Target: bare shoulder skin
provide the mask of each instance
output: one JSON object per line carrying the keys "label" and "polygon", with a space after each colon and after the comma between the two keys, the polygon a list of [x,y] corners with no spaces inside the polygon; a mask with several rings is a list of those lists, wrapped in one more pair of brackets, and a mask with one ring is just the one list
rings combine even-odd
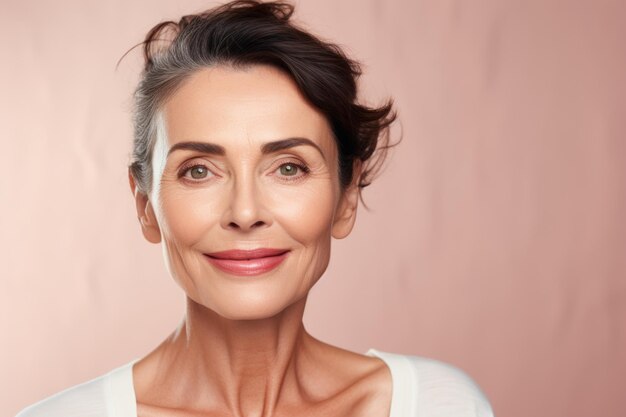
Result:
{"label": "bare shoulder skin", "polygon": [[[338,151],[327,119],[305,100],[290,77],[272,66],[256,65],[243,70],[219,66],[198,70],[170,97],[162,109],[153,161],[153,187],[149,195],[138,193],[131,174],[129,178],[143,234],[149,242],[161,245],[168,270],[187,297],[186,314],[179,327],[152,352],[134,365],[133,372],[139,417],[200,416],[266,417],[291,416],[388,416],[391,396],[391,374],[383,361],[326,344],[306,333],[302,320],[308,293],[326,270],[330,257],[331,238],[342,239],[350,234],[356,218],[358,194],[355,183],[341,191],[338,170]],[[361,167],[355,163],[355,179]]]}

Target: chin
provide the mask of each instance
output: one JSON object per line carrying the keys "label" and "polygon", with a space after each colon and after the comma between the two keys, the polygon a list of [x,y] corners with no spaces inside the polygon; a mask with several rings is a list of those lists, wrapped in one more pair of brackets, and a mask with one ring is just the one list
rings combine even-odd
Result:
{"label": "chin", "polygon": [[289,306],[285,305],[280,305],[265,303],[258,304],[252,303],[253,304],[243,305],[240,304],[236,305],[231,304],[222,306],[216,306],[212,308],[207,306],[207,308],[210,308],[222,317],[231,320],[261,320],[271,318],[277,315],[283,311]]}
{"label": "chin", "polygon": [[279,314],[294,303],[294,300],[301,297],[295,297],[287,292],[280,293],[274,289],[270,292],[268,288],[257,288],[254,289],[250,288],[251,291],[241,291],[234,293],[231,291],[220,292],[220,294],[213,294],[209,297],[197,297],[196,302],[201,305],[222,317],[231,320],[259,320],[271,318]]}

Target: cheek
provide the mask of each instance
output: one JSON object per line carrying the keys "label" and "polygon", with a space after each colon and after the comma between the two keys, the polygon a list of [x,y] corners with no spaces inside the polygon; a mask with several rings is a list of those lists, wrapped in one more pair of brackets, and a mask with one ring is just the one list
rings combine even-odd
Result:
{"label": "cheek", "polygon": [[161,195],[162,216],[161,221],[163,231],[168,239],[172,239],[184,246],[192,246],[203,239],[206,235],[206,232],[213,227],[219,222],[217,200],[206,193],[200,192],[196,190],[173,189],[163,188]]}
{"label": "cheek", "polygon": [[310,246],[329,240],[332,220],[334,211],[335,199],[333,194],[332,183],[324,181],[320,181],[273,194],[268,202],[268,206],[271,206],[274,217],[291,238],[305,246]]}
{"label": "cheek", "polygon": [[292,265],[295,269],[291,278],[287,282],[285,290],[289,289],[294,297],[298,297],[307,292],[321,278],[329,263],[330,257],[332,224],[336,200],[331,181],[317,181],[308,187],[299,187],[289,193],[292,195],[280,195],[280,205],[277,200],[271,204],[276,207],[274,213],[275,219],[290,238],[298,244],[294,247],[297,258],[292,259]]}
{"label": "cheek", "polygon": [[203,257],[191,249],[197,247],[206,247],[206,243],[212,229],[219,224],[218,210],[215,203],[216,199],[204,192],[197,190],[184,189],[176,185],[163,184],[160,195],[160,205],[159,224],[161,228],[163,239],[162,250],[167,269],[170,275],[181,287],[189,297],[197,302],[208,306],[213,304],[202,302],[206,295],[215,292],[202,289],[206,284],[203,273],[206,267],[203,262]]}

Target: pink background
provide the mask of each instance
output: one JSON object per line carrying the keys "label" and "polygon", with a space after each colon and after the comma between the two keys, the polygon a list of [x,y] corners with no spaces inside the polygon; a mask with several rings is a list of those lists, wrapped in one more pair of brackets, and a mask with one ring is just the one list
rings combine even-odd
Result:
{"label": "pink background", "polygon": [[[295,15],[316,32],[339,43],[364,64],[363,97],[372,102],[395,96],[402,121],[392,133],[405,135],[380,178],[364,194],[373,211],[360,210],[355,230],[347,240],[334,242],[331,265],[311,296],[304,322],[313,336],[362,353],[369,348],[433,357],[455,364],[470,373],[488,395],[498,416],[618,417],[626,414],[626,183],[626,48],[626,3],[602,1],[373,1],[300,0]],[[125,174],[131,142],[131,95],[141,63],[138,49],[115,70],[116,61],[156,23],[214,5],[206,1],[62,1],[53,2],[5,1],[0,6],[1,61],[0,70],[0,253],[3,273],[0,283],[0,415],[11,416],[24,406],[71,385],[85,381],[150,351],[177,325],[183,314],[183,294],[166,273],[159,247],[142,240]]]}

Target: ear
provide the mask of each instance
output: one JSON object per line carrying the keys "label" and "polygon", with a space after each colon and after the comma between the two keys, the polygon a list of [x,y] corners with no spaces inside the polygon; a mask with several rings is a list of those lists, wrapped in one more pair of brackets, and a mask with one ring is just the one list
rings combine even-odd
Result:
{"label": "ear", "polygon": [[141,225],[143,236],[144,234],[145,239],[152,243],[160,243],[161,239],[161,232],[151,203],[147,195],[139,191],[136,186],[135,180],[129,167],[128,175],[131,192],[134,197],[138,219]]}
{"label": "ear", "polygon": [[353,228],[356,218],[359,193],[358,181],[360,177],[362,166],[362,161],[358,159],[354,161],[353,168],[353,178],[352,182],[344,191],[338,204],[338,206],[333,223],[331,232],[333,237],[337,239],[342,239],[348,236]]}

